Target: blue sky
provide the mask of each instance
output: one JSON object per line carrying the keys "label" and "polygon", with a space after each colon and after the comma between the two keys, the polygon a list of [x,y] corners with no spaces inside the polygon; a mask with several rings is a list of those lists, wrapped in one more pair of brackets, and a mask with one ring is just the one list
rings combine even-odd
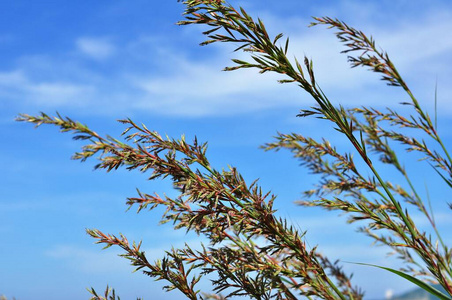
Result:
{"label": "blue sky", "polygon": [[[114,120],[129,117],[171,137],[185,136],[209,142],[208,156],[219,170],[233,164],[250,181],[259,178],[262,187],[278,195],[277,206],[280,214],[307,231],[307,242],[336,259],[396,266],[395,261],[385,258],[386,249],[369,247],[371,241],[357,234],[334,213],[297,207],[292,203],[317,180],[286,153],[265,153],[258,148],[278,132],[296,132],[315,137],[327,136],[340,147],[347,147],[325,124],[313,119],[295,118],[298,111],[313,104],[307,95],[294,86],[276,84],[277,75],[258,75],[252,70],[227,73],[221,71],[234,57],[245,58],[245,54],[233,53],[233,45],[197,46],[203,39],[200,27],[179,27],[174,24],[181,19],[182,5],[175,0],[167,1],[34,1],[0,1],[0,147],[0,165],[3,171],[0,187],[0,235],[3,241],[0,250],[0,294],[21,299],[78,299],[89,298],[85,288],[92,286],[101,291],[108,284],[113,285],[125,300],[140,296],[146,299],[183,299],[178,292],[162,293],[162,284],[137,273],[112,249],[101,251],[85,233],[85,228],[96,228],[109,233],[123,233],[131,240],[142,240],[150,259],[160,258],[165,250],[188,243],[196,247],[203,239],[173,231],[170,226],[158,226],[159,212],[126,213],[125,198],[135,195],[135,187],[147,192],[173,193],[169,181],[147,182],[145,176],[120,170],[112,173],[93,172],[94,160],[82,164],[68,158],[83,145],[53,128],[43,127],[35,131],[31,125],[13,122],[18,113],[59,112],[88,125],[99,133],[118,136],[124,128]],[[302,1],[296,0],[264,1],[232,1],[236,5],[241,5],[253,16],[260,16],[273,34],[282,32],[291,38],[291,53],[300,58],[305,55],[313,59],[318,81],[324,90],[338,104],[397,108],[406,96],[397,89],[384,86],[376,75],[364,70],[350,69],[333,33],[323,28],[307,28],[312,16],[336,17],[372,35],[390,55],[426,109],[432,113],[435,82],[438,82],[439,130],[449,146],[452,140],[451,132],[447,130],[452,114],[452,72],[450,68],[452,61],[452,3],[448,1]],[[355,273],[354,281],[367,291],[368,299],[382,298],[386,290],[406,290],[410,284],[383,272],[345,263],[346,269]],[[429,190],[441,228],[450,228],[451,220],[441,188],[434,184]],[[426,164],[411,168],[419,184],[424,185],[433,174]]]}

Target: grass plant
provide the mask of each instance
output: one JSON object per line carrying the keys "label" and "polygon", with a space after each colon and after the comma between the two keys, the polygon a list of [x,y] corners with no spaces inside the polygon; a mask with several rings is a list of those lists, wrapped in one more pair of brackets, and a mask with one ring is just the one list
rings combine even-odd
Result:
{"label": "grass plant", "polygon": [[[350,108],[333,105],[316,80],[313,62],[306,57],[301,60],[287,58],[290,41],[281,34],[271,37],[260,19],[254,19],[242,8],[236,8],[222,0],[185,0],[185,19],[178,25],[205,26],[207,39],[202,45],[223,42],[234,44],[237,50],[249,53],[249,60],[232,59],[234,65],[224,69],[230,71],[246,68],[258,69],[260,73],[275,72],[283,76],[280,83],[297,85],[313,98],[312,106],[299,112],[298,117],[316,117],[331,125],[350,142],[354,150],[343,154],[325,139],[318,140],[296,133],[280,134],[271,142],[262,147],[267,150],[287,149],[313,173],[320,175],[321,180],[315,188],[304,193],[305,197],[299,204],[303,206],[314,206],[345,213],[350,223],[358,222],[363,225],[358,230],[378,243],[389,247],[404,264],[400,270],[384,268],[415,283],[441,299],[452,299],[451,251],[438,230],[433,213],[401,161],[406,154],[393,145],[401,144],[410,152],[419,152],[424,158],[427,168],[433,168],[446,187],[452,188],[452,160],[447,148],[437,131],[436,118],[432,121],[399,73],[386,52],[380,50],[373,38],[341,21],[327,17],[314,18],[312,26],[328,26],[344,45],[351,67],[364,67],[378,74],[387,85],[405,90],[409,100],[402,104],[412,108],[412,115],[405,116],[391,108],[381,111],[367,106]],[[127,205],[136,207],[138,211],[166,207],[161,223],[171,222],[175,228],[194,232],[207,238],[210,242],[197,251],[186,244],[184,248],[168,250],[164,258],[151,263],[140,248],[141,243],[129,242],[125,236],[108,234],[96,229],[88,229],[87,233],[106,248],[116,246],[123,250],[122,256],[143,273],[157,280],[167,281],[166,291],[178,290],[190,299],[224,299],[234,296],[247,296],[254,299],[363,299],[364,291],[353,285],[350,275],[345,273],[337,262],[332,262],[315,248],[309,248],[304,239],[304,234],[276,215],[273,206],[276,197],[266,192],[256,181],[248,183],[234,166],[222,171],[212,168],[207,155],[207,143],[165,137],[129,119],[121,120],[125,127],[121,140],[109,136],[103,137],[81,123],[60,115],[54,117],[42,113],[36,116],[22,114],[16,119],[37,125],[48,124],[60,127],[61,131],[75,133],[74,139],[88,141],[72,158],[83,161],[94,156],[99,162],[95,168],[108,171],[123,168],[149,174],[149,179],[169,178],[180,195],[174,198],[141,192],[127,200]],[[411,216],[413,210],[421,212],[429,221],[434,237],[419,229]],[[405,183],[394,183],[386,180],[378,170],[381,165],[399,172]],[[213,274],[211,294],[202,293],[196,285],[207,274]],[[120,299],[108,286],[103,296],[90,289],[93,299]],[[444,294],[430,287],[427,283],[438,283],[446,290]]]}

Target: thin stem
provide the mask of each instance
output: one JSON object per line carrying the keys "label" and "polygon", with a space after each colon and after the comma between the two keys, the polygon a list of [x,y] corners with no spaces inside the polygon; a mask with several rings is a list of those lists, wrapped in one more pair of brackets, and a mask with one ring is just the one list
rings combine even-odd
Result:
{"label": "thin stem", "polygon": [[328,276],[325,276],[326,280],[328,284],[342,300],[347,300],[347,299],[342,293],[331,280],[330,280]]}
{"label": "thin stem", "polygon": [[402,219],[404,223],[408,228],[413,239],[413,240],[417,240],[418,238],[418,234],[415,230],[408,218],[403,211],[403,210],[400,205],[400,204],[394,197],[385,183],[382,179],[379,174],[373,166],[372,164],[368,164],[368,165],[387,194],[394,205],[398,213]]}
{"label": "thin stem", "polygon": [[414,194],[417,200],[418,200],[419,206],[418,206],[426,216],[433,228],[436,234],[438,239],[440,242],[443,249],[447,249],[440,234],[436,226],[434,219],[430,215],[426,209],[424,205],[422,200],[418,194],[414,186],[409,178],[407,173],[405,172],[404,171],[404,176],[406,180]]}

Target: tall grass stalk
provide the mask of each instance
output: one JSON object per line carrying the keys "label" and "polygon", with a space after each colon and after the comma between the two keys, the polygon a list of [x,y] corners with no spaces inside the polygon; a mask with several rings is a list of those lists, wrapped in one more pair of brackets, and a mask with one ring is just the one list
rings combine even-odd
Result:
{"label": "tall grass stalk", "polygon": [[[331,123],[338,133],[345,136],[365,165],[357,167],[353,153],[341,153],[326,140],[317,141],[297,133],[279,134],[274,141],[262,146],[266,150],[287,149],[313,173],[321,175],[320,185],[304,193],[305,199],[298,203],[303,206],[315,206],[346,213],[349,221],[363,224],[359,231],[395,252],[404,264],[400,270],[383,268],[409,280],[442,299],[452,299],[451,251],[438,231],[431,207],[427,208],[410,176],[400,161],[400,153],[393,148],[396,143],[404,145],[408,152],[419,152],[448,187],[452,187],[452,160],[437,130],[436,117],[433,123],[386,53],[377,46],[373,38],[341,21],[327,17],[315,18],[311,26],[326,26],[334,30],[344,46],[352,67],[364,67],[380,75],[386,84],[405,90],[409,100],[402,104],[412,107],[413,114],[405,117],[391,108],[381,111],[367,106],[352,108],[333,105],[316,80],[313,62],[306,57],[292,61],[287,57],[290,42],[280,34],[271,38],[262,20],[253,18],[242,8],[236,8],[223,0],[189,0],[182,2],[185,6],[185,18],[179,25],[201,25],[209,28],[204,33],[208,38],[202,45],[221,42],[235,44],[236,50],[249,53],[249,60],[232,59],[234,65],[224,69],[230,71],[246,68],[258,69],[260,73],[274,72],[285,76],[278,82],[296,84],[314,99],[312,108],[300,110],[299,117],[316,117]],[[88,234],[106,247],[117,246],[124,250],[123,256],[146,275],[167,282],[166,290],[178,290],[190,299],[224,299],[231,296],[246,296],[257,299],[296,299],[300,297],[311,299],[363,299],[364,292],[352,284],[350,275],[344,273],[337,262],[333,263],[315,248],[309,250],[304,240],[304,235],[285,220],[276,216],[273,207],[275,196],[263,191],[257,182],[247,183],[234,167],[221,171],[212,167],[206,154],[207,145],[196,140],[189,144],[184,137],[177,139],[164,137],[129,119],[119,121],[126,126],[122,141],[109,136],[103,137],[80,123],[59,115],[52,117],[44,113],[38,116],[20,115],[18,121],[60,126],[62,132],[73,132],[76,138],[89,142],[72,157],[83,161],[96,155],[99,162],[95,168],[110,171],[121,167],[150,174],[149,180],[168,177],[180,195],[173,198],[139,191],[137,196],[128,198],[127,204],[141,210],[164,206],[166,210],[161,223],[172,222],[175,229],[185,229],[206,237],[210,243],[195,251],[188,245],[180,249],[171,249],[161,261],[149,262],[139,243],[130,243],[126,237],[106,234],[96,229],[87,230]],[[382,164],[391,166],[404,177],[406,189],[383,178],[379,170]],[[436,238],[420,230],[409,213],[414,207],[427,217]],[[206,274],[213,274],[212,294],[204,294],[195,286]],[[92,299],[117,299],[114,290],[107,289],[102,297],[91,288]],[[441,294],[426,283],[440,283],[447,293]],[[410,129],[429,140],[421,139],[405,134]]]}

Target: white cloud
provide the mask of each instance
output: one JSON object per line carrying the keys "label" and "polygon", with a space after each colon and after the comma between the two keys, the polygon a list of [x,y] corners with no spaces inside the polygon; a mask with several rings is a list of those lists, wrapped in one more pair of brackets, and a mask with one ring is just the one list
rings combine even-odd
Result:
{"label": "white cloud", "polygon": [[[308,95],[298,87],[287,85],[281,86],[275,82],[282,77],[272,74],[259,75],[256,70],[241,70],[233,72],[220,72],[220,68],[233,64],[226,58],[231,57],[248,59],[247,54],[237,53],[229,54],[230,48],[221,45],[214,48],[215,55],[197,61],[184,56],[179,50],[168,49],[160,51],[162,66],[165,70],[165,75],[135,76],[129,73],[130,83],[142,92],[135,103],[137,108],[149,110],[162,114],[193,116],[232,114],[280,107],[308,105],[312,104]],[[400,89],[388,88],[379,81],[379,76],[364,69],[350,69],[344,54],[339,54],[343,47],[329,30],[325,28],[304,29],[308,21],[303,19],[281,19],[275,16],[263,17],[269,28],[275,27],[289,33],[291,42],[291,52],[301,59],[304,54],[313,59],[318,82],[332,99],[345,105],[363,105],[386,106],[403,101],[406,96]],[[381,28],[374,24],[367,26],[375,29],[372,33],[379,38],[380,45],[392,45],[387,50],[392,54],[401,70],[410,77],[414,74],[441,73],[443,77],[450,76],[445,65],[440,65],[438,70],[432,70],[431,64],[421,60],[438,55],[438,60],[444,59],[440,56],[452,48],[452,43],[441,36],[452,24],[447,17],[438,20],[431,15],[426,15],[424,20],[414,25],[405,23],[395,24],[391,29]],[[425,84],[416,89],[421,98],[429,93],[431,86]],[[441,96],[446,100],[452,91],[443,88]],[[428,47],[418,47],[427,41]],[[407,48],[416,49],[416,51],[407,51]],[[447,112],[447,104],[442,112]],[[434,47],[437,39],[439,46]],[[412,31],[418,34],[413,36]]]}
{"label": "white cloud", "polygon": [[89,95],[94,89],[87,84],[80,84],[64,80],[64,79],[56,81],[52,80],[36,80],[29,78],[26,71],[20,70],[14,70],[16,71],[0,73],[0,94],[4,100],[5,99],[32,102],[42,105],[53,107],[64,105],[78,106],[83,99],[87,99]]}
{"label": "white cloud", "polygon": [[30,93],[37,96],[36,99],[48,105],[51,103],[52,104],[72,103],[85,96],[93,89],[88,86],[86,86],[68,83],[62,82],[56,82],[54,83],[33,83],[28,86],[28,89]]}
{"label": "white cloud", "polygon": [[93,38],[84,37],[80,38],[76,41],[76,45],[79,51],[88,56],[92,58],[97,60],[101,60],[106,59],[112,56],[115,52],[115,46],[110,42],[105,39]]}
{"label": "white cloud", "polygon": [[26,81],[25,77],[23,73],[19,71],[12,71],[14,72],[10,72],[0,73],[0,85],[8,86],[9,85],[17,86],[24,83]]}
{"label": "white cloud", "polygon": [[[238,53],[231,54],[231,48],[224,45],[211,46],[205,57],[193,59],[189,52],[171,47],[164,43],[152,43],[142,37],[125,43],[119,48],[104,38],[82,37],[76,40],[77,50],[85,56],[67,56],[74,61],[61,65],[61,59],[47,58],[41,65],[24,63],[11,72],[0,72],[0,96],[57,109],[63,105],[93,111],[97,113],[148,111],[156,114],[194,117],[220,115],[231,115],[247,112],[285,107],[299,107],[314,104],[309,96],[295,85],[286,84],[282,86],[275,82],[283,76],[272,74],[259,75],[257,70],[241,70],[233,72],[220,72],[224,66],[232,65],[230,57],[248,59],[248,54]],[[378,80],[379,76],[363,69],[350,69],[345,55],[339,53],[343,48],[331,32],[323,28],[306,29],[309,19],[285,19],[269,14],[263,16],[268,28],[288,33],[291,41],[291,52],[301,59],[304,54],[313,59],[318,82],[331,99],[345,105],[367,105],[386,106],[403,101],[405,96],[400,89],[388,88]],[[415,92],[423,99],[432,94],[432,81],[422,81],[424,76],[433,80],[438,73],[442,109],[439,113],[450,113],[452,109],[451,101],[452,91],[447,84],[452,75],[443,61],[449,61],[447,54],[452,48],[452,42],[444,37],[452,28],[451,18],[438,18],[431,12],[416,24],[401,21],[390,28],[367,24],[379,43],[392,55],[400,70],[410,78],[417,78]],[[125,56],[120,70],[113,65],[108,73],[96,70],[85,63],[84,58],[102,60],[120,54]],[[51,77],[41,71],[42,64],[48,64],[47,70],[52,70],[56,75]],[[200,33],[189,30],[190,34]]]}
{"label": "white cloud", "polygon": [[[176,58],[168,49],[166,64],[178,67],[172,69],[170,74],[166,76],[157,76],[153,75],[146,78],[131,77],[131,84],[143,92],[143,98],[138,102],[137,107],[156,110],[160,113],[165,114],[185,115],[194,116],[232,114],[263,109],[276,106],[296,105],[296,102],[285,87],[281,87],[276,81],[278,77],[273,74],[260,75],[254,70],[242,70],[235,72],[221,72],[222,67],[231,64],[223,59],[208,59],[202,62],[197,62],[181,57]],[[283,91],[287,92],[284,96],[280,93]],[[222,55],[228,55],[224,51]]]}
{"label": "white cloud", "polygon": [[[389,54],[399,71],[419,98],[425,102],[427,97],[433,94],[435,78],[438,76],[442,99],[449,102],[444,104],[445,112],[451,113],[452,91],[447,83],[452,76],[449,66],[452,61],[452,40],[445,38],[452,29],[452,19],[449,12],[428,11],[414,23],[412,19],[403,19],[403,16],[395,23],[390,26],[372,23],[373,20],[361,20],[366,28],[365,32],[368,36],[372,35],[376,39],[377,47],[381,47]],[[289,34],[291,43],[291,52],[301,60],[304,54],[313,60],[317,80],[324,90],[340,97],[340,102],[344,104],[393,105],[396,98],[398,103],[404,99],[408,99],[400,89],[386,87],[378,80],[382,77],[363,68],[350,69],[346,54],[339,54],[345,48],[334,35],[335,29],[327,30],[326,26],[319,26],[308,29],[304,29],[307,22],[303,19],[293,19],[285,20],[269,18],[270,22],[267,27],[279,26],[280,30]],[[350,24],[362,29],[358,23],[351,21]],[[356,17],[350,15],[350,19],[356,21]]]}

